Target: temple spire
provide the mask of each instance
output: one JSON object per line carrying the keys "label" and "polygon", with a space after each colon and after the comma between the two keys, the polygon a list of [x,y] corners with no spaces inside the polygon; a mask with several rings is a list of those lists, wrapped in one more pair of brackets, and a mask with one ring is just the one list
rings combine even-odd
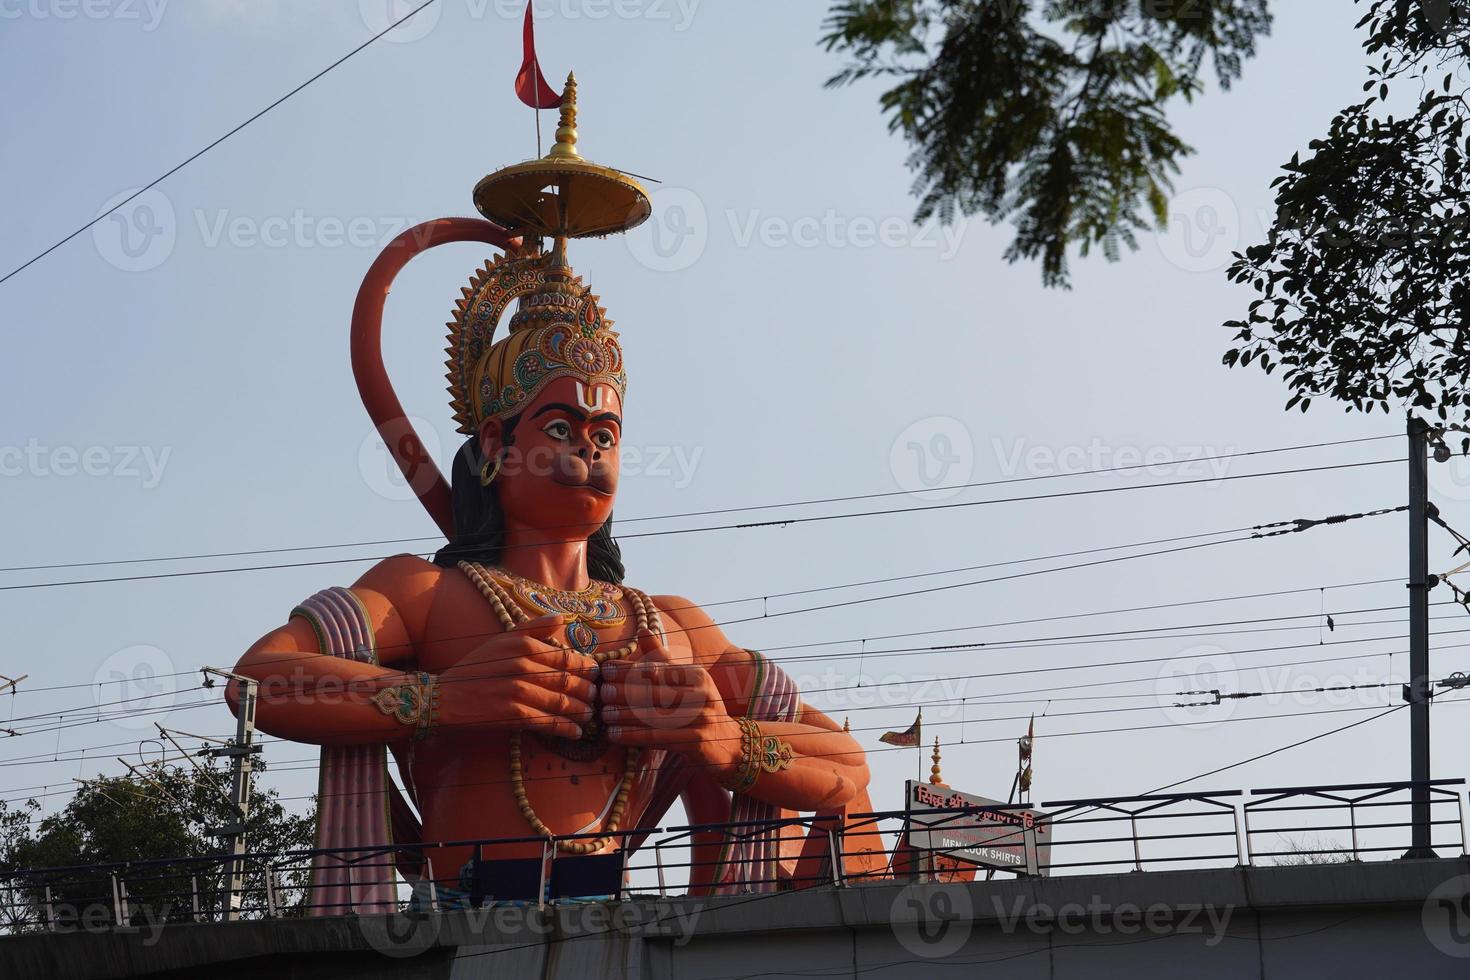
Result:
{"label": "temple spire", "polygon": [[560,113],[559,124],[555,134],[556,142],[548,153],[548,158],[581,158],[576,146],[578,135],[576,127],[577,117],[577,84],[574,71],[568,77],[562,98]]}
{"label": "temple spire", "polygon": [[941,757],[940,742],[939,737],[936,735],[931,758],[933,761],[929,782],[933,785],[947,785],[942,781],[940,763]]}

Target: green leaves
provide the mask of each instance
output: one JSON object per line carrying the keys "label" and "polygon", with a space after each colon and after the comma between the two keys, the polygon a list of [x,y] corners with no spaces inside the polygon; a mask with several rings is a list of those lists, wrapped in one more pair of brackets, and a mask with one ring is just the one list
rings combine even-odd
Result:
{"label": "green leaves", "polygon": [[[39,808],[34,800],[12,810],[0,801],[0,867],[53,868],[204,857],[222,853],[222,842],[208,831],[233,822],[228,799],[229,773],[213,763],[196,770],[186,764],[138,766],[134,774],[88,780],[61,811],[35,822]],[[184,919],[191,915],[191,876],[198,875],[204,909],[220,909],[219,864],[181,863],[177,865],[151,866],[131,878],[124,872],[133,901]],[[280,804],[277,791],[256,789],[247,823],[247,840],[252,851],[283,851],[313,847],[314,816],[291,813]],[[44,902],[44,884],[50,884],[55,903],[80,909],[98,903],[111,907],[107,879],[83,872],[61,873],[25,892],[32,909],[8,924],[18,932],[40,923],[39,905]],[[288,872],[283,879],[285,903],[300,896],[305,876]],[[259,868],[251,870],[251,887],[261,887]]]}
{"label": "green leaves", "polygon": [[891,131],[901,133],[914,148],[908,163],[915,172],[916,221],[974,215],[1012,223],[1017,230],[1006,259],[1040,261],[1045,285],[1066,287],[1068,250],[1075,247],[1085,256],[1096,244],[1111,261],[1120,257],[1122,245],[1137,249],[1136,234],[1165,224],[1170,181],[1191,149],[1175,136],[1165,117],[1165,104],[1178,95],[1188,99],[1203,88],[1202,62],[1209,57],[1220,85],[1228,87],[1271,23],[1265,0],[1191,0],[1190,4],[1101,0],[846,0],[832,7],[822,44],[847,56],[850,63],[827,82],[831,87],[881,75],[893,83],[879,98]]}
{"label": "green leaves", "polygon": [[[1464,165],[1466,123],[1470,120],[1463,80],[1455,93],[1452,79],[1461,78],[1470,49],[1470,21],[1426,17],[1422,0],[1368,0],[1366,50],[1383,56],[1363,88],[1381,96],[1390,82],[1401,79],[1421,95],[1409,116],[1379,115],[1376,95],[1337,114],[1326,137],[1312,142],[1308,158],[1293,157],[1275,183],[1277,215],[1266,244],[1249,247],[1230,270],[1231,280],[1252,286],[1262,297],[1251,304],[1249,334],[1238,320],[1226,324],[1244,345],[1225,354],[1226,367],[1272,358],[1281,365],[1292,395],[1287,407],[1308,408],[1313,396],[1329,396],[1356,411],[1408,409],[1462,422],[1470,412],[1470,288],[1470,189]],[[1449,65],[1451,87],[1445,95],[1435,81]]]}

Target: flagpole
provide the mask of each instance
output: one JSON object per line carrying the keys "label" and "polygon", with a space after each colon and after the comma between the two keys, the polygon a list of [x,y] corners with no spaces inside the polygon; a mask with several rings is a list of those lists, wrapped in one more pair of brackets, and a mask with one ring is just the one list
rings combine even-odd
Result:
{"label": "flagpole", "polygon": [[916,773],[917,782],[923,783],[923,749],[922,726],[922,707],[920,707],[916,721],[916,737],[915,741],[917,768]]}
{"label": "flagpole", "polygon": [[540,121],[541,108],[539,107],[541,87],[543,83],[539,74],[539,62],[534,70],[536,78],[536,82],[538,97],[537,99],[538,105],[534,112],[536,120],[537,148],[537,156],[540,157],[542,152],[542,135]]}

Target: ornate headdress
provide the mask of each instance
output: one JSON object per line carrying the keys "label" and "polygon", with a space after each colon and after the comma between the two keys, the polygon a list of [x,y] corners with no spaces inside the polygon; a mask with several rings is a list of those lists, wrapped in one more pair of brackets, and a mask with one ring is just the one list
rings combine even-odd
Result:
{"label": "ornate headdress", "polygon": [[[622,350],[597,297],[566,264],[566,239],[605,235],[632,228],[646,219],[651,210],[647,194],[637,181],[619,171],[585,161],[576,149],[576,81],[571,75],[564,94],[555,145],[545,157],[504,168],[484,178],[475,189],[475,204],[485,217],[534,241],[550,235],[556,244],[544,255],[536,244],[487,262],[469,281],[449,323],[447,374],[452,406],[460,433],[472,434],[485,419],[513,416],[551,380],[571,376],[589,385],[610,384],[622,395],[626,389]],[[495,330],[512,299],[520,304],[509,320],[509,334],[496,341]]]}

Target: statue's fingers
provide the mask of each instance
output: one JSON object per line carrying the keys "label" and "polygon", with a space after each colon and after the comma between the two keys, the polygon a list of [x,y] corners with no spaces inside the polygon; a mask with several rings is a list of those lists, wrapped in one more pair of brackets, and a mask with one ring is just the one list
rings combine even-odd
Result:
{"label": "statue's fingers", "polygon": [[590,721],[593,715],[591,702],[566,691],[549,689],[526,679],[513,681],[508,692],[514,703],[530,710],[570,719],[576,722]]}
{"label": "statue's fingers", "polygon": [[561,646],[562,633],[568,617],[558,613],[552,613],[529,621],[517,627],[515,633],[555,646]]}
{"label": "statue's fingers", "polygon": [[686,707],[702,706],[708,700],[702,686],[671,683],[651,683],[635,679],[630,682],[604,683],[600,690],[603,704],[629,707],[634,709],[673,710]]}
{"label": "statue's fingers", "polygon": [[564,648],[547,648],[522,658],[510,666],[508,673],[522,672],[530,674],[568,674],[591,681],[599,676],[599,668],[596,662],[589,657]]}
{"label": "statue's fingers", "polygon": [[646,628],[641,628],[637,634],[637,657],[639,661],[644,663],[655,662],[672,662],[672,656],[659,636]]}
{"label": "statue's fingers", "polygon": [[582,726],[565,718],[543,713],[538,713],[533,715],[524,722],[524,730],[546,735],[551,735],[574,740],[582,738],[584,733]]}
{"label": "statue's fingers", "polygon": [[646,661],[608,660],[601,665],[600,673],[605,686],[608,682],[638,684],[671,684],[677,686],[694,686],[698,677],[689,665],[658,660]]}

